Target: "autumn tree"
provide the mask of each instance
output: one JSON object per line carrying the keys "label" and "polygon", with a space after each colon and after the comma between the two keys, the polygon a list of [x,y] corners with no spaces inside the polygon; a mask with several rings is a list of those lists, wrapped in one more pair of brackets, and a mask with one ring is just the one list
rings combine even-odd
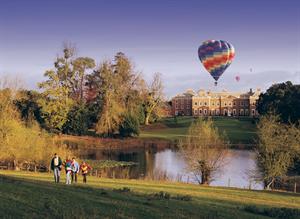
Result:
{"label": "autumn tree", "polygon": [[[60,152],[63,156],[64,152],[68,153],[67,149],[62,147],[58,148],[52,144],[52,138],[44,132],[37,126],[26,126],[22,120],[21,113],[24,113],[18,110],[15,103],[19,101],[19,97],[23,98],[22,92],[14,86],[7,86],[7,82],[3,87],[3,80],[1,77],[0,82],[0,161],[13,162],[14,166],[16,169],[26,163],[28,164],[48,166],[49,158],[55,152]],[[24,115],[28,115],[26,107]]]}
{"label": "autumn tree", "polygon": [[98,77],[98,81],[100,86],[99,88],[99,92],[98,96],[101,100],[101,110],[99,115],[99,119],[96,125],[96,132],[109,136],[113,134],[118,130],[120,122],[122,121],[122,115],[124,111],[122,104],[119,100],[118,92],[116,92],[117,88],[117,83],[116,74],[114,74],[114,69],[110,62],[104,62],[100,67],[94,74]]}
{"label": "autumn tree", "polygon": [[300,156],[300,129],[295,126],[296,125],[282,123],[279,116],[271,115],[260,117],[260,121],[258,125],[258,135],[259,139],[256,150],[257,156],[257,161],[260,173],[258,174],[258,178],[263,180],[266,189],[272,188],[274,181],[286,175],[289,168],[291,168],[294,164],[293,162],[295,158]]}
{"label": "autumn tree", "polygon": [[216,127],[214,127],[212,119],[205,120],[200,118],[193,122],[189,128],[187,136],[180,144],[180,152],[183,157],[186,161],[188,170],[192,172],[199,184],[209,184],[213,179],[213,174],[221,168],[225,163],[226,147],[226,143],[224,140],[224,136],[220,136],[220,135]]}
{"label": "autumn tree", "polygon": [[102,63],[100,67],[87,77],[88,94],[91,94],[89,99],[94,105],[94,109],[98,109],[98,120],[96,126],[96,131],[101,134],[108,135],[112,135],[118,133],[123,122],[125,122],[125,117],[128,115],[136,115],[139,111],[139,107],[142,103],[139,88],[140,75],[136,73],[130,60],[122,53],[117,53],[113,61],[107,61]]}

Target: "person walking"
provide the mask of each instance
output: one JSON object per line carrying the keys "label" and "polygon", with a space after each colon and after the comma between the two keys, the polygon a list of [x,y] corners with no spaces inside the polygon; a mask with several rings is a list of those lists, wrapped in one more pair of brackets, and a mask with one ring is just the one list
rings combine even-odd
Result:
{"label": "person walking", "polygon": [[86,183],[87,181],[87,177],[88,171],[92,169],[84,160],[80,167],[80,169],[82,173],[83,179],[83,183]]}
{"label": "person walking", "polygon": [[60,178],[60,174],[62,162],[61,158],[55,153],[54,156],[51,161],[51,169],[54,173],[54,177],[55,183],[59,183]]}
{"label": "person walking", "polygon": [[75,159],[73,156],[72,161],[72,184],[75,180],[75,183],[77,183],[77,177],[80,169],[80,165],[79,164]]}
{"label": "person walking", "polygon": [[66,184],[71,184],[71,180],[72,168],[72,161],[68,159],[65,161],[66,180]]}

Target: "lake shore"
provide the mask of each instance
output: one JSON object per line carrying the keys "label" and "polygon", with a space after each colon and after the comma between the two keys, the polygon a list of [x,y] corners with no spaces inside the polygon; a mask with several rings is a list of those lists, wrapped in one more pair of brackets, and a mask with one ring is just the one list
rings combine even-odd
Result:
{"label": "lake shore", "polygon": [[[179,140],[175,139],[168,139],[156,137],[150,138],[152,137],[145,137],[119,138],[104,138],[89,136],[79,136],[65,135],[55,136],[55,141],[66,144],[72,149],[84,148],[91,149],[123,150],[143,148],[163,149],[172,148],[177,148]],[[255,146],[250,143],[229,143],[228,146],[229,149],[248,150],[252,150]]]}

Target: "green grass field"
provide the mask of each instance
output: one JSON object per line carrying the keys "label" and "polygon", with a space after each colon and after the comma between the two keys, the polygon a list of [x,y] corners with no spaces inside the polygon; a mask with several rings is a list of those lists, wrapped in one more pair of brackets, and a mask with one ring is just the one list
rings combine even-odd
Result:
{"label": "green grass field", "polygon": [[[300,195],[284,192],[252,191],[232,188],[210,187],[186,184],[148,181],[138,180],[126,180],[88,177],[88,184],[84,185],[80,182],[75,185],[53,184],[52,175],[45,173],[39,173],[8,171],[0,171],[0,218],[207,218],[211,219],[218,218],[271,218],[263,212],[276,212],[283,207],[290,212],[300,208]],[[171,194],[170,198],[165,195],[157,196],[153,195],[161,191]],[[252,213],[249,209],[260,209],[260,213]],[[61,179],[64,180],[64,174]],[[130,189],[121,189],[125,187]]]}
{"label": "green grass field", "polygon": [[[218,128],[220,132],[225,133],[228,139],[231,144],[251,144],[255,143],[256,133],[256,126],[251,118],[245,118],[237,119],[239,118],[221,117],[213,118],[214,124]],[[177,117],[177,121],[173,118],[167,118],[163,119],[159,122],[149,126],[150,127],[144,127],[141,132],[140,137],[145,138],[161,138],[171,140],[175,140],[180,138],[186,136],[188,128],[193,121],[194,121],[194,117]]]}

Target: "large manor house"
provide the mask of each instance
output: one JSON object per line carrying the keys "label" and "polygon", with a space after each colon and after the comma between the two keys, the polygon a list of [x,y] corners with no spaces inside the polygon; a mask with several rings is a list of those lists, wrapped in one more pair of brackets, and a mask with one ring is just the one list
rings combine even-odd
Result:
{"label": "large manor house", "polygon": [[172,99],[172,115],[175,116],[179,115],[192,116],[246,116],[255,117],[259,115],[256,109],[256,103],[258,99],[261,92],[259,88],[254,91],[251,88],[249,92],[242,93],[236,92],[221,91],[223,92],[215,92],[200,90],[197,93],[190,89],[185,92],[185,93],[177,95]]}

